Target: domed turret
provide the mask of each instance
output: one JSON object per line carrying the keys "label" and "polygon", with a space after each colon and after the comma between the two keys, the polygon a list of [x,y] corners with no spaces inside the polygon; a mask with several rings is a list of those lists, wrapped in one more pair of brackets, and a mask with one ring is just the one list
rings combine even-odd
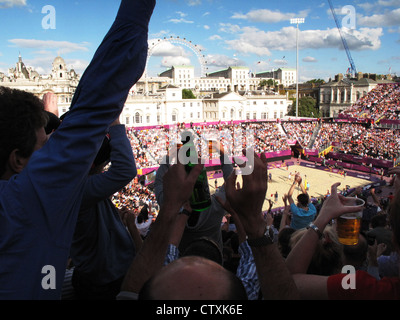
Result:
{"label": "domed turret", "polygon": [[54,60],[52,66],[52,75],[53,79],[66,80],[67,78],[68,73],[66,64],[63,58],[59,56],[57,56]]}

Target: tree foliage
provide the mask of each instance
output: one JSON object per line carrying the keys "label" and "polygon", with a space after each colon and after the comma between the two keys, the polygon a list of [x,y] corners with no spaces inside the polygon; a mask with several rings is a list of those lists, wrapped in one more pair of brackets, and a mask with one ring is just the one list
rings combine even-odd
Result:
{"label": "tree foliage", "polygon": [[[316,106],[316,101],[313,97],[307,96],[299,99],[299,103],[298,110],[299,117],[305,117],[316,118],[320,117],[320,112]],[[289,116],[296,116],[296,99],[293,99],[293,103],[291,108],[289,112],[288,113]]]}
{"label": "tree foliage", "polygon": [[193,93],[190,89],[183,89],[182,92],[182,98],[185,99],[196,99],[195,95]]}

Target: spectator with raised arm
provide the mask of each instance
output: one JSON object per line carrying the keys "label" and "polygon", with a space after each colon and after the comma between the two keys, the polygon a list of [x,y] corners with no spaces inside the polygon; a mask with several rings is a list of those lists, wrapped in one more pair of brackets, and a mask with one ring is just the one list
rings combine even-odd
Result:
{"label": "spectator with raised arm", "polygon": [[[359,300],[376,299],[400,299],[400,278],[395,277],[378,280],[364,271],[359,270],[354,274],[341,273],[329,276],[322,276],[307,274],[307,270],[317,245],[318,241],[321,237],[322,233],[329,222],[343,214],[353,212],[359,208],[350,207],[345,205],[345,197],[337,193],[337,188],[341,183],[337,183],[331,186],[331,196],[326,199],[318,216],[305,234],[291,251],[286,261],[287,265],[293,276],[295,282],[299,290],[302,299],[355,299]],[[400,194],[396,191],[396,196],[393,204],[390,209],[392,228],[394,232],[394,240],[397,250],[400,246]],[[343,281],[347,283],[346,277],[353,277],[356,284],[353,288],[347,286],[343,286]],[[395,172],[399,172],[398,167]]]}
{"label": "spectator with raised arm", "polygon": [[[218,197],[225,199],[225,184],[222,184],[216,192],[211,195],[211,204],[209,208],[201,212],[195,211],[194,210],[189,212],[189,217],[179,247],[180,252],[184,252],[191,241],[205,237],[217,243],[222,252],[223,246],[221,228],[221,223],[226,211],[215,198]],[[155,182],[155,192],[157,201],[161,206],[164,201],[164,187],[163,176],[170,166],[169,162],[175,157],[171,153],[171,158],[168,156],[158,169]],[[220,143],[215,143],[220,157],[221,167],[223,174],[224,182],[233,171],[233,166]],[[191,134],[191,140],[193,137]]]}
{"label": "spectator with raised arm", "polygon": [[266,222],[262,214],[262,208],[268,186],[267,175],[268,171],[267,160],[263,153],[260,159],[254,152],[254,169],[251,174],[242,176],[243,184],[242,188],[236,184],[236,175],[231,175],[227,182],[227,199],[235,212],[236,212],[247,238],[247,242],[251,249],[255,264],[257,269],[257,273],[263,299],[298,299],[298,294],[297,289],[286,267],[285,262],[277,246],[273,241],[273,235],[269,233]]}
{"label": "spectator with raised arm", "polygon": [[[195,181],[202,168],[197,166],[187,175],[183,165],[179,164],[171,166],[164,175],[164,200],[159,217],[131,267],[125,279],[119,299],[134,298],[139,290],[139,299],[174,300],[193,299],[222,300],[227,299],[234,300],[247,298],[242,282],[232,273],[217,263],[199,256],[187,256],[176,260],[161,268],[171,234],[176,228],[176,218],[180,209],[189,197]],[[289,299],[298,298],[297,289],[281,255],[278,249],[266,233],[266,223],[262,215],[262,207],[267,189],[267,161],[264,155],[261,159],[254,153],[254,170],[249,176],[243,176],[243,188],[236,186],[236,175],[232,173],[227,182],[227,198],[233,210],[237,213],[254,257],[263,297],[265,299]],[[220,197],[219,201],[224,202]]]}
{"label": "spectator with raised arm", "polygon": [[155,0],[122,0],[114,23],[98,49],[81,79],[77,88],[69,111],[59,127],[48,140],[44,130],[46,124],[43,120],[43,103],[31,94],[22,91],[0,88],[0,184],[0,291],[0,299],[60,299],[72,239],[80,206],[84,184],[91,166],[111,123],[120,115],[130,89],[142,75],[145,67],[148,48],[148,26],[155,4]]}
{"label": "spectator with raised arm", "polygon": [[[292,214],[290,227],[291,227],[297,230],[307,227],[309,223],[313,221],[317,212],[315,206],[311,203],[310,198],[302,183],[302,179],[299,173],[297,173],[291,186],[288,192],[287,198],[290,205],[290,209]],[[302,192],[297,197],[297,202],[295,205],[293,198],[293,194],[297,183],[300,188]]]}
{"label": "spectator with raised arm", "polygon": [[[136,251],[133,238],[120,218],[119,211],[112,202],[110,198],[114,193],[124,187],[135,177],[137,172],[129,141],[126,135],[125,126],[120,124],[118,118],[111,126],[95,159],[84,187],[82,202],[71,247],[71,258],[75,266],[72,281],[77,299],[98,300],[113,300],[119,292],[122,281]],[[105,167],[110,161],[111,165],[105,170]]]}

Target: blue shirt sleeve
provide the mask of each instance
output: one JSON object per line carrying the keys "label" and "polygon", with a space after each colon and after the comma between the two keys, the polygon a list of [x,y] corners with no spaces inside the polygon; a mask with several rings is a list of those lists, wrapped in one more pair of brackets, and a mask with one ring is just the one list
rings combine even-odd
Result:
{"label": "blue shirt sleeve", "polygon": [[[142,76],[146,63],[148,47],[148,24],[155,5],[155,0],[122,0],[115,22],[99,47],[80,81],[75,93],[70,110],[60,126],[45,145],[33,154],[26,168],[19,174],[0,184],[0,252],[1,256],[0,271],[0,299],[60,299],[62,286],[68,256],[82,197],[83,183],[110,125],[120,114],[130,89]],[[53,289],[44,289],[42,280],[46,275],[46,269],[49,275],[56,278]],[[93,2],[94,6],[102,4]]]}
{"label": "blue shirt sleeve", "polygon": [[175,245],[169,244],[168,247],[164,262],[164,267],[173,261],[178,259],[179,257],[179,250]]}
{"label": "blue shirt sleeve", "polygon": [[236,275],[242,282],[247,294],[249,300],[257,300],[259,296],[260,286],[258,278],[257,271],[253,255],[250,247],[246,241],[240,244],[238,249],[241,256],[237,270]]}
{"label": "blue shirt sleeve", "polygon": [[137,172],[134,158],[131,146],[126,134],[126,130],[124,125],[117,125],[110,127],[109,131],[111,151],[110,159],[111,165],[107,170],[99,174],[90,175],[86,181],[83,193],[82,207],[91,206],[102,200],[107,198],[124,187],[136,176]]}
{"label": "blue shirt sleeve", "polygon": [[290,209],[293,215],[299,215],[299,210],[297,206],[293,203],[291,204],[290,205]]}

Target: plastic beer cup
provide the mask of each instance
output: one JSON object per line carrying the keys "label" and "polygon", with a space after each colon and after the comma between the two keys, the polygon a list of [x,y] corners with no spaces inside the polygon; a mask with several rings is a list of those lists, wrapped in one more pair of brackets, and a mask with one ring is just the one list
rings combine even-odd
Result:
{"label": "plastic beer cup", "polygon": [[355,212],[344,214],[337,218],[337,222],[336,229],[338,237],[339,242],[345,245],[356,245],[359,240],[359,234],[361,225],[361,221],[365,202],[364,200],[354,197],[347,197],[346,200],[345,206],[357,207],[359,209]]}
{"label": "plastic beer cup", "polygon": [[216,141],[214,140],[209,140],[208,143],[209,153],[210,157],[211,157],[213,153],[217,152],[216,145],[215,147]]}

